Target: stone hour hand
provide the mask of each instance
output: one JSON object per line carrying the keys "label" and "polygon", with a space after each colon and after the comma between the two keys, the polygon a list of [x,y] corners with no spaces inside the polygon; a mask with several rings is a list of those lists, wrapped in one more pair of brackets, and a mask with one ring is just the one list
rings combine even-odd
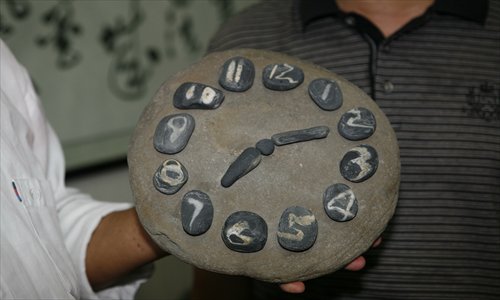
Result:
{"label": "stone hour hand", "polygon": [[269,155],[273,151],[263,151],[264,148],[258,144],[265,144],[262,142],[268,142],[278,146],[324,138],[328,136],[330,129],[326,126],[318,126],[316,127],[284,132],[273,135],[270,140],[262,140],[257,143],[256,147],[250,147],[244,150],[229,167],[221,180],[221,185],[226,188],[231,186],[233,184],[240,178],[247,174],[256,167],[260,163],[262,155]]}

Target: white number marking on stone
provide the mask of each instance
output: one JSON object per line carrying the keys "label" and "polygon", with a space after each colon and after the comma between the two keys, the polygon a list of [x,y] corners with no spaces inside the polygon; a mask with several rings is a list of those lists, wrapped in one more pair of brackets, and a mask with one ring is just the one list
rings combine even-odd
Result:
{"label": "white number marking on stone", "polygon": [[241,79],[241,75],[243,68],[243,61],[241,60],[239,61],[237,67],[235,60],[232,60],[228,68],[226,75],[226,81],[231,82],[239,82]]}
{"label": "white number marking on stone", "polygon": [[324,102],[326,100],[330,92],[332,84],[330,83],[328,83],[323,92],[321,96],[321,98]]}
{"label": "white number marking on stone", "polygon": [[205,87],[203,91],[202,92],[201,99],[202,103],[206,104],[210,104],[213,102],[216,95],[216,93],[213,89],[209,87]]}
{"label": "white number marking on stone", "polygon": [[204,206],[204,204],[200,201],[193,198],[190,198],[186,201],[190,204],[194,206],[194,209],[193,214],[191,218],[191,220],[189,224],[190,229],[191,229],[194,221],[197,218]]}
{"label": "white number marking on stone", "polygon": [[[226,235],[227,239],[233,244],[245,245],[249,245],[253,240],[253,238],[245,235],[241,234],[244,230],[249,229],[250,229],[249,226],[248,222],[244,221],[240,221],[228,228]],[[242,241],[241,243],[235,242],[230,239],[230,235],[234,235],[241,239]]]}
{"label": "white number marking on stone", "polygon": [[356,109],[352,109],[352,110],[348,112],[351,113],[355,114],[355,117],[352,117],[348,119],[347,124],[348,125],[352,127],[371,128],[373,128],[373,126],[369,125],[363,125],[356,122],[362,121],[361,112],[361,111]]}
{"label": "white number marking on stone", "polygon": [[372,170],[371,166],[367,161],[372,158],[370,153],[366,148],[362,147],[356,147],[351,150],[358,152],[360,156],[349,161],[359,166],[361,171],[360,172],[357,177],[352,179],[356,181],[361,179]]}
{"label": "white number marking on stone", "polygon": [[[327,209],[331,211],[336,211],[344,215],[341,221],[345,221],[346,219],[350,217],[354,217],[354,214],[351,213],[351,209],[354,204],[355,197],[351,190],[348,190],[341,193],[340,193],[335,197],[330,200],[327,205]],[[343,199],[348,199],[348,203],[345,209],[341,208],[342,207],[335,206],[335,204],[338,200],[341,204],[340,200]]]}
{"label": "white number marking on stone", "polygon": [[187,100],[191,99],[194,95],[194,94],[196,87],[194,84],[193,85],[192,84],[188,90],[187,90],[185,95]]}
{"label": "white number marking on stone", "polygon": [[[184,174],[182,170],[181,165],[176,161],[172,161],[176,164],[168,164],[164,163],[160,173],[160,177],[162,181],[174,186],[178,185],[182,183],[184,179]],[[167,175],[167,173],[173,173],[177,175],[175,178],[171,176]]]}
{"label": "white number marking on stone", "polygon": [[[167,122],[167,126],[172,130],[172,132],[169,137],[169,142],[173,143],[181,136],[185,129],[187,125],[187,118],[183,116],[177,116],[172,118]],[[181,120],[182,124],[179,128],[174,122],[177,120]]]}
{"label": "white number marking on stone", "polygon": [[315,220],[315,219],[314,215],[298,216],[292,213],[290,213],[288,217],[288,227],[294,230],[295,232],[294,234],[285,232],[279,232],[276,234],[280,237],[296,241],[300,241],[304,238],[304,234],[302,230],[292,227],[296,224],[298,224],[302,226],[308,226],[312,224]]}
{"label": "white number marking on stone", "polygon": [[[290,77],[285,77],[283,76],[295,69],[291,66],[285,63],[286,64],[282,64],[285,66],[286,70],[283,71],[274,78],[282,80],[286,80],[290,83],[297,83],[298,81],[293,79]],[[278,65],[275,65],[273,68],[271,73],[269,77],[271,79],[273,79],[274,73],[276,72]]]}

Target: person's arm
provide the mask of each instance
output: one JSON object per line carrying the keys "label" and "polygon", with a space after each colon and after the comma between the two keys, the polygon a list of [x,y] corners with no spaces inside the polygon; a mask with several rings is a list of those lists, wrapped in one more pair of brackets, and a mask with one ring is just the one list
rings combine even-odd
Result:
{"label": "person's arm", "polygon": [[153,261],[166,255],[149,236],[140,223],[134,207],[123,211],[112,212],[103,218],[93,233],[87,249],[86,262],[85,260],[87,277],[93,289],[97,291],[110,285],[122,277],[135,269]]}

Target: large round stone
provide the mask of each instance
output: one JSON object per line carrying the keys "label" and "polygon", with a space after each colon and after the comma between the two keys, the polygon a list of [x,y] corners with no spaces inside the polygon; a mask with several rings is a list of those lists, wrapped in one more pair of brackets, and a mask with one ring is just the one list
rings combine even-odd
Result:
{"label": "large round stone", "polygon": [[[284,282],[309,279],[336,271],[366,251],[382,232],[395,211],[399,181],[399,153],[395,135],[390,123],[375,103],[361,90],[341,77],[322,68],[291,57],[272,52],[242,49],[210,54],[188,68],[168,79],[160,88],[141,116],[131,142],[128,158],[131,184],[141,222],[154,241],[164,250],[197,267],[220,273],[249,276],[263,281]],[[196,126],[183,150],[173,154],[157,152],[153,143],[156,127],[164,117],[188,112],[196,122]],[[182,163],[190,177],[177,192],[167,195],[155,188],[152,178],[161,164],[170,158]],[[255,69],[255,78],[250,89],[238,92],[224,90],[224,102],[210,88],[218,86],[222,69],[229,84],[243,80],[238,73],[239,60],[230,60],[236,57],[243,57],[252,63]],[[346,118],[346,125],[362,129],[366,124],[357,120],[356,108],[364,108],[372,113],[377,122],[375,131],[361,142],[346,138],[339,133],[338,125],[345,112],[354,111]],[[199,191],[208,195],[213,205],[213,216],[210,227],[205,223],[197,223],[206,206],[202,197],[186,197],[190,191]],[[327,188],[337,183],[351,188],[355,195],[357,212],[346,190]],[[231,214],[244,211],[249,218]],[[229,179],[224,186],[220,182],[226,174]],[[373,158],[370,149],[376,150],[377,162]],[[313,85],[312,93],[309,88],[315,79],[322,79]],[[176,172],[172,172],[170,181],[175,181]],[[262,239],[265,231],[268,239]],[[215,105],[208,108],[203,104]]]}

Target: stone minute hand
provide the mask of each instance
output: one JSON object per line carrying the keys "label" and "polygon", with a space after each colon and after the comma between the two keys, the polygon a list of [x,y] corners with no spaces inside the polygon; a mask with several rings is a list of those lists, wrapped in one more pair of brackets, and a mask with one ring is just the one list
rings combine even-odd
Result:
{"label": "stone minute hand", "polygon": [[271,140],[267,139],[262,140],[257,143],[256,147],[250,147],[245,149],[228,168],[221,180],[221,186],[228,188],[240,178],[247,174],[261,163],[261,155],[270,155],[274,149],[274,145],[278,146],[324,138],[328,136],[330,129],[326,126],[318,126],[315,127],[298,130],[283,132],[275,134],[271,137]]}

